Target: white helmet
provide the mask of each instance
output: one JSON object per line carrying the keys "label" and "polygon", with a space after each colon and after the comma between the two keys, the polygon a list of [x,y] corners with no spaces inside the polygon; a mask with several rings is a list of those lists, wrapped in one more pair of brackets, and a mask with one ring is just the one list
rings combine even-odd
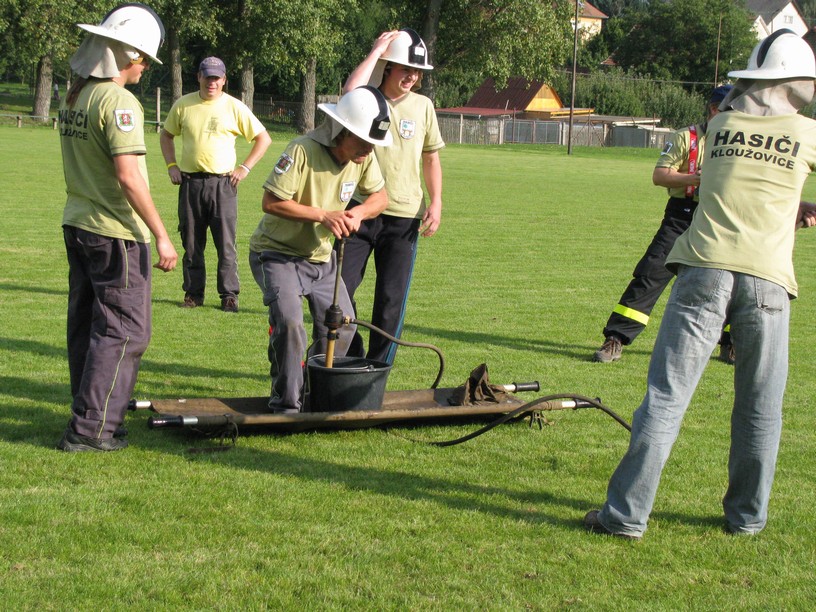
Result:
{"label": "white helmet", "polygon": [[335,121],[360,138],[374,145],[389,146],[392,142],[392,136],[389,131],[390,125],[390,115],[386,100],[380,91],[370,86],[362,86],[352,90],[341,97],[337,104],[322,103],[317,106]]}
{"label": "white helmet", "polygon": [[428,63],[428,53],[426,45],[417,32],[410,28],[402,28],[399,33],[398,36],[391,41],[385,52],[379,59],[382,60],[424,70],[432,70],[433,66]]}
{"label": "white helmet", "polygon": [[158,50],[164,40],[165,32],[162,21],[152,9],[140,3],[128,3],[116,7],[107,14],[100,25],[76,24],[82,29],[92,34],[123,43],[132,47],[142,54],[146,55],[154,62],[158,64],[162,63],[157,57]]}
{"label": "white helmet", "polygon": [[[433,66],[428,63],[428,54],[426,45],[417,32],[410,28],[404,28],[399,31],[398,36],[392,40],[386,50],[377,61],[367,84],[378,88],[382,82],[385,67],[389,62],[428,71],[432,70]],[[416,88],[420,87],[418,82]]]}
{"label": "white helmet", "polygon": [[805,78],[816,79],[816,62],[813,51],[809,44],[790,29],[780,29],[775,32],[756,45],[749,59],[747,69],[728,73],[728,77],[761,80],[790,79]]}

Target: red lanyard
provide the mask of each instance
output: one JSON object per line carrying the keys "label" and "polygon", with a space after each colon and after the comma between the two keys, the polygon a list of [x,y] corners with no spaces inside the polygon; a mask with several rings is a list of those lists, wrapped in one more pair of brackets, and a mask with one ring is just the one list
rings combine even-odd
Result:
{"label": "red lanyard", "polygon": [[[697,171],[698,143],[697,132],[697,127],[693,125],[689,127],[689,133],[690,141],[688,161],[688,174],[695,174]],[[686,197],[693,197],[695,192],[696,186],[688,185],[685,191]]]}

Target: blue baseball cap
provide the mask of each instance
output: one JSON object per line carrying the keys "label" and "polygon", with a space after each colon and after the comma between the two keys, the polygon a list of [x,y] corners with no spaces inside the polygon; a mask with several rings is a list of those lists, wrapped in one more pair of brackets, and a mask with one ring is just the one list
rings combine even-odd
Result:
{"label": "blue baseball cap", "polygon": [[219,77],[226,77],[226,68],[224,62],[220,59],[216,57],[207,57],[199,64],[199,73],[205,77],[210,77],[214,76]]}
{"label": "blue baseball cap", "polygon": [[726,85],[722,85],[713,89],[709,97],[708,104],[718,104],[724,100],[733,87],[732,85],[728,84]]}

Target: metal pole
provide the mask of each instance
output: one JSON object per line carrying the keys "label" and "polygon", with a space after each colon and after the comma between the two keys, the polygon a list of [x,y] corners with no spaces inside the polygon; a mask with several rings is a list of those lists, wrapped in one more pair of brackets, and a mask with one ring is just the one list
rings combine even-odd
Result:
{"label": "metal pole", "polygon": [[572,151],[572,137],[575,102],[576,79],[577,59],[579,8],[580,0],[574,0],[575,4],[574,31],[573,59],[572,68],[572,73],[571,94],[569,120],[568,139],[568,156]]}
{"label": "metal pole", "polygon": [[344,237],[340,242],[337,255],[337,267],[334,287],[333,302],[326,312],[326,325],[328,329],[327,336],[327,344],[325,360],[325,364],[326,368],[332,368],[334,359],[335,347],[335,343],[338,336],[337,330],[342,326],[342,321],[343,313],[338,304],[339,298],[339,291],[341,280],[341,274],[346,240]]}
{"label": "metal pole", "polygon": [[718,80],[718,73],[720,50],[721,33],[723,16],[720,12],[719,20],[717,41],[716,52],[715,71],[713,87],[717,88]]}

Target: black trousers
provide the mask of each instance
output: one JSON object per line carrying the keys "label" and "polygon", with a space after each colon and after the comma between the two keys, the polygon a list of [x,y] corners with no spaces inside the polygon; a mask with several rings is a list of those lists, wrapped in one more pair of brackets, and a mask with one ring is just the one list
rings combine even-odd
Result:
{"label": "black trousers", "polygon": [[[354,305],[356,318],[358,309],[355,298],[355,292],[363,280],[370,256],[373,252],[376,275],[373,307],[370,322],[375,326],[399,339],[402,331],[406,306],[416,255],[420,219],[403,218],[382,214],[377,217],[363,222],[358,232],[345,242],[342,277]],[[397,345],[381,335],[371,331],[366,358],[391,364],[395,356]],[[362,356],[364,351],[362,338],[357,333],[348,352],[349,356]]]}
{"label": "black trousers", "polygon": [[624,345],[631,344],[647,325],[652,310],[662,293],[673,278],[673,274],[665,267],[666,259],[676,240],[690,225],[697,202],[678,198],[669,198],[661,224],[651,243],[633,271],[633,277],[610,316],[603,331],[604,336],[617,335]]}
{"label": "black trousers", "polygon": [[206,285],[205,250],[208,230],[212,235],[218,258],[217,269],[217,290],[221,298],[238,296],[240,289],[238,273],[236,237],[237,213],[237,189],[231,185],[229,175],[209,175],[201,173],[184,174],[179,191],[178,211],[179,219],[179,231],[184,251],[182,259],[183,277],[183,290],[194,297],[203,299]]}
{"label": "black trousers", "polygon": [[69,271],[69,290],[67,320],[67,341],[72,401],[72,428],[81,435],[98,438],[110,438],[124,419],[136,381],[142,356],[148,345],[151,333],[151,282],[152,276],[150,244],[106,237],[71,226],[63,226]]}

